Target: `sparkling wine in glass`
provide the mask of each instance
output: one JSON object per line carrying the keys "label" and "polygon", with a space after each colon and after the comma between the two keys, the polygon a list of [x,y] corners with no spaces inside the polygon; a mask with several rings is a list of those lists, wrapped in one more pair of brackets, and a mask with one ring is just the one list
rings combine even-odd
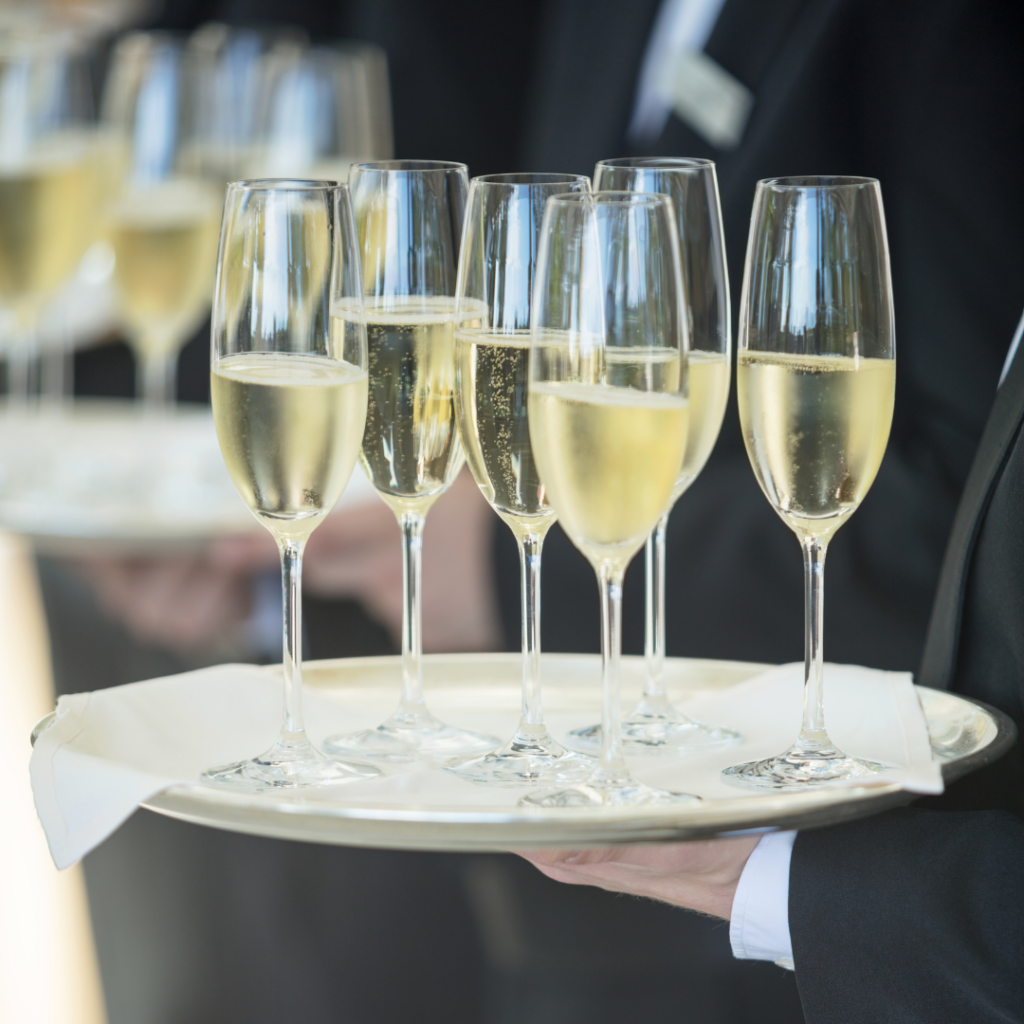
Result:
{"label": "sparkling wine in glass", "polygon": [[29,395],[32,370],[38,350],[38,326],[41,310],[73,273],[94,236],[101,167],[92,112],[88,50],[70,33],[49,29],[12,30],[0,36],[0,304],[13,314],[13,340],[9,347],[8,388],[13,404],[24,403]]}
{"label": "sparkling wine in glass", "polygon": [[[689,417],[685,458],[669,505],[645,546],[646,576],[645,684],[642,698],[622,723],[623,746],[627,754],[665,753],[669,754],[716,749],[737,744],[741,739],[739,733],[693,720],[678,710],[668,698],[664,681],[665,641],[665,538],[670,510],[701,472],[717,440],[725,412],[729,393],[731,348],[729,290],[715,166],[711,160],[661,157],[608,159],[597,164],[593,181],[596,190],[621,190],[667,194],[673,201],[679,230],[683,280],[690,312]],[[594,752],[600,748],[601,728],[599,724],[572,731],[568,742],[578,749]]]}
{"label": "sparkling wine in glass", "polygon": [[[436,758],[489,750],[499,744],[496,738],[448,725],[434,716],[425,705],[422,675],[422,541],[426,514],[435,501],[447,490],[464,464],[455,409],[455,284],[468,184],[466,165],[431,161],[386,161],[353,166],[351,184],[363,269],[364,307],[361,316],[368,342],[369,400],[360,458],[365,471],[400,523],[403,547],[402,690],[398,709],[379,727],[326,740],[328,753],[403,761],[421,757]],[[341,321],[353,314],[339,311]]]}
{"label": "sparkling wine in glass", "polygon": [[540,481],[530,440],[528,398],[531,302],[537,249],[546,200],[551,196],[589,191],[589,179],[576,175],[522,173],[484,176],[472,179],[460,257],[456,305],[456,403],[460,433],[470,468],[485,498],[516,536],[521,561],[522,631],[522,708],[518,727],[511,739],[496,751],[448,763],[447,770],[474,782],[496,785],[552,785],[577,781],[591,773],[592,759],[566,749],[551,736],[544,722],[540,685],[540,579],[542,544],[556,517]]}
{"label": "sparkling wine in glass", "polygon": [[888,441],[894,404],[895,356],[889,256],[879,182],[871,178],[820,176],[770,179],[757,183],[742,293],[737,377],[739,408],[745,445],[757,480],[768,501],[801,543],[805,572],[805,671],[803,719],[797,739],[785,753],[764,760],[736,765],[722,772],[727,780],[763,788],[799,789],[843,779],[875,777],[888,766],[849,756],[831,742],[825,728],[823,704],[823,572],[828,541],[863,501],[878,471]]}
{"label": "sparkling wine in glass", "polygon": [[103,104],[104,130],[120,149],[117,186],[105,212],[106,230],[115,255],[114,277],[120,300],[121,311],[137,361],[138,391],[151,409],[174,401],[177,351],[200,326],[209,308],[216,263],[223,181],[204,178],[195,164],[195,135],[201,122],[196,109],[213,101],[200,92],[194,59],[184,38],[166,32],[139,33],[125,35],[114,48]]}
{"label": "sparkling wine in glass", "polygon": [[[247,787],[300,787],[324,785],[379,775],[377,767],[327,758],[311,744],[304,730],[301,702],[301,575],[303,550],[308,537],[337,502],[355,466],[365,421],[368,388],[365,326],[358,315],[362,307],[358,250],[347,186],[322,181],[274,179],[231,183],[226,200],[212,324],[211,396],[218,440],[233,483],[256,518],[273,536],[280,550],[283,590],[283,665],[285,716],[279,739],[269,750],[249,760],[211,769],[204,776],[215,782]],[[347,314],[344,318],[330,315],[339,309]]]}
{"label": "sparkling wine in glass", "polygon": [[533,301],[529,396],[529,431],[541,482],[565,532],[591,563],[597,576],[601,601],[603,700],[600,758],[589,777],[577,784],[525,796],[524,805],[550,807],[656,803],[694,800],[691,796],[655,789],[632,779],[623,754],[619,701],[622,584],[626,567],[668,507],[684,462],[689,414],[687,361],[688,329],[675,217],[670,198],[635,192],[598,192],[549,198],[542,228]]}

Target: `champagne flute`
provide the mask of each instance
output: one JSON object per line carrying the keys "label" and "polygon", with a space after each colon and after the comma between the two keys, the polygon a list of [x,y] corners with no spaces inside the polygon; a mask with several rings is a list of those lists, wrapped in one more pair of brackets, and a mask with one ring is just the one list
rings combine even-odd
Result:
{"label": "champagne flute", "polygon": [[203,98],[201,103],[189,104],[189,123],[181,164],[183,171],[227,185],[230,181],[245,177],[298,176],[332,179],[330,175],[307,175],[293,167],[279,172],[259,173],[263,169],[253,167],[258,135],[258,117],[267,60],[276,47],[294,47],[302,37],[298,30],[278,26],[255,29],[210,22],[197,28],[188,38],[185,55],[189,70],[189,91]]}
{"label": "champagne flute", "polygon": [[589,179],[578,175],[525,173],[482,176],[472,179],[460,256],[456,304],[456,403],[460,433],[470,468],[482,493],[516,537],[521,561],[522,629],[522,711],[515,735],[501,749],[445,765],[448,771],[475,782],[500,785],[553,784],[576,781],[591,773],[592,759],[567,750],[550,735],[543,719],[540,688],[540,576],[542,544],[556,517],[539,479],[530,441],[527,396],[530,347],[530,313],[537,247],[546,200],[554,195],[589,191]]}
{"label": "champagne flute", "polygon": [[138,390],[150,409],[165,406],[174,400],[177,353],[183,343],[198,329],[209,307],[214,275],[223,184],[203,179],[195,173],[193,135],[198,124],[194,109],[208,100],[195,87],[192,62],[184,39],[169,33],[129,33],[115,46],[103,104],[103,119],[110,134],[120,139],[122,180],[106,212],[107,232],[115,254],[114,276],[138,369]]}
{"label": "champagne flute", "polygon": [[533,308],[529,392],[530,436],[541,480],[565,532],[591,563],[597,575],[601,600],[603,703],[600,758],[589,778],[574,786],[531,794],[521,802],[534,807],[592,806],[688,801],[696,798],[649,787],[634,780],[625,763],[620,727],[621,598],[625,568],[668,507],[684,460],[688,416],[688,327],[674,210],[668,196],[632,192],[603,192],[552,197],[548,200],[538,256]]}
{"label": "champagne flute", "polygon": [[34,361],[38,348],[38,320],[43,307],[72,274],[93,237],[98,178],[87,50],[70,33],[47,29],[6,32],[0,42],[0,303],[13,314],[13,341],[8,350],[9,392],[14,403],[27,401]]}
{"label": "champagne flute", "polygon": [[[742,740],[737,732],[695,721],[677,710],[667,696],[664,681],[665,637],[665,538],[670,510],[701,472],[717,439],[725,413],[730,383],[730,315],[728,282],[715,167],[711,160],[682,158],[644,157],[600,161],[595,168],[594,185],[597,190],[621,190],[667,194],[673,199],[679,232],[683,278],[690,314],[689,389],[690,410],[684,463],[668,507],[645,544],[646,574],[645,684],[642,698],[622,724],[623,746],[627,754],[661,753],[674,754],[733,746]],[[600,748],[601,726],[593,725],[570,732],[569,743],[578,749],[593,752]]]}
{"label": "champagne flute", "polygon": [[402,692],[398,708],[380,727],[327,739],[324,749],[333,754],[348,754],[403,761],[419,756],[444,757],[494,748],[498,739],[447,725],[426,709],[422,681],[422,540],[426,514],[435,501],[446,491],[464,464],[456,418],[454,387],[455,362],[453,337],[456,275],[468,184],[465,164],[427,161],[384,161],[353,166],[351,187],[361,250],[369,368],[369,403],[360,459],[370,479],[399,521],[403,542]]}
{"label": "champagne flute", "polygon": [[279,739],[269,750],[253,759],[207,770],[206,779],[242,787],[309,787],[379,775],[379,768],[328,759],[311,744],[304,730],[301,702],[301,575],[303,550],[308,537],[337,502],[354,468],[365,421],[368,385],[365,327],[358,314],[362,307],[358,252],[347,186],[312,180],[263,180],[231,183],[227,193],[213,311],[211,393],[215,424],[224,460],[237,490],[259,522],[269,530],[278,545],[282,564],[284,720]]}
{"label": "champagne flute", "polygon": [[880,186],[874,178],[816,176],[769,179],[757,183],[742,292],[737,380],[740,416],[746,448],[760,487],[777,513],[796,535],[803,549],[805,576],[805,672],[803,718],[798,738],[786,752],[764,760],[736,765],[723,771],[725,779],[767,789],[801,789],[842,779],[873,777],[888,766],[846,755],[826,734],[823,709],[823,572],[828,541],[862,502],[880,466],[889,436],[894,403],[895,353],[889,258]]}
{"label": "champagne flute", "polygon": [[309,172],[312,176],[340,180],[347,179],[352,164],[389,158],[392,154],[391,109],[386,55],[380,48],[364,42],[312,47],[278,46],[267,55],[257,128],[258,146],[253,158],[264,174]]}

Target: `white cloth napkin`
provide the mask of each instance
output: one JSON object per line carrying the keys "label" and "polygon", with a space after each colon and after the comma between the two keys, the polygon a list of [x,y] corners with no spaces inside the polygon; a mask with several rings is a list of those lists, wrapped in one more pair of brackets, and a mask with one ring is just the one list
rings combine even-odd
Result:
{"label": "white cloth napkin", "polygon": [[[143,802],[177,783],[199,783],[203,769],[259,754],[273,743],[282,711],[280,667],[224,666],[59,699],[56,721],[37,739],[30,765],[36,807],[58,868],[69,867],[106,839]],[[633,758],[633,774],[647,783],[698,794],[707,802],[755,796],[760,792],[723,783],[719,773],[729,765],[782,752],[795,737],[802,711],[802,664],[777,667],[731,687],[700,692],[678,706],[699,720],[740,730],[746,741],[733,749],[679,758]],[[909,675],[851,666],[827,665],[826,708],[829,734],[848,753],[901,766],[879,778],[918,793],[942,792],[940,766],[932,760],[926,724]],[[331,801],[379,807],[512,808],[523,791],[474,785],[424,763],[388,766],[384,777],[316,790],[292,791],[287,796],[297,803]],[[398,695],[396,686],[362,685],[306,688],[304,698],[308,733],[316,744],[331,734],[376,725],[392,710]],[[433,709],[453,724],[509,738],[518,718],[512,689],[490,689],[484,678],[475,689],[450,690]],[[555,736],[594,720],[600,703],[597,669],[586,669],[586,705],[560,698],[557,684],[548,691],[548,724]],[[556,675],[557,660],[545,661],[545,675]]]}

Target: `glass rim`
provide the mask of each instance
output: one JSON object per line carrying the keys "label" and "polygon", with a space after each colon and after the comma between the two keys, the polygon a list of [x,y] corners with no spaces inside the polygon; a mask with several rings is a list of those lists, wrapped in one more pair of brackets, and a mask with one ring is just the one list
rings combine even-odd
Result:
{"label": "glass rim", "polygon": [[397,159],[375,161],[367,161],[355,163],[350,166],[350,176],[353,171],[400,172],[410,173],[423,172],[464,172],[468,175],[468,165],[460,162],[448,161]]}
{"label": "glass rim", "polygon": [[472,177],[471,183],[489,186],[516,186],[525,187],[558,184],[571,184],[585,181],[590,185],[590,178],[586,175],[558,172],[503,172]]}
{"label": "glass rim", "polygon": [[309,191],[307,192],[328,191],[336,189],[348,189],[347,183],[328,179],[276,178],[259,178],[257,179],[242,179],[229,182],[227,187],[228,191],[271,191],[292,192]]}
{"label": "glass rim", "polygon": [[778,191],[823,190],[848,188],[852,189],[877,186],[880,180],[872,177],[843,175],[807,175],[805,176],[786,176],[763,179],[758,181],[758,187]]}
{"label": "glass rim", "polygon": [[678,157],[639,156],[635,157],[622,157],[602,159],[597,162],[596,167],[606,167],[618,169],[645,169],[670,171],[675,170],[693,170],[716,169],[715,161],[706,158],[692,157]]}
{"label": "glass rim", "polygon": [[622,190],[570,193],[551,196],[548,200],[548,204],[572,204],[576,205],[586,202],[608,206],[644,206],[671,205],[672,201],[670,196],[664,193],[645,192]]}

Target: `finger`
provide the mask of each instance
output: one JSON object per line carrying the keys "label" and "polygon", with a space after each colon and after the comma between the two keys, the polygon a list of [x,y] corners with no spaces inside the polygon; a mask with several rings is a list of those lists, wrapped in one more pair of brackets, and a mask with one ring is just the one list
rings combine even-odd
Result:
{"label": "finger", "polygon": [[517,851],[518,855],[539,867],[563,864],[571,862],[584,851],[572,849],[539,849],[541,850]]}

